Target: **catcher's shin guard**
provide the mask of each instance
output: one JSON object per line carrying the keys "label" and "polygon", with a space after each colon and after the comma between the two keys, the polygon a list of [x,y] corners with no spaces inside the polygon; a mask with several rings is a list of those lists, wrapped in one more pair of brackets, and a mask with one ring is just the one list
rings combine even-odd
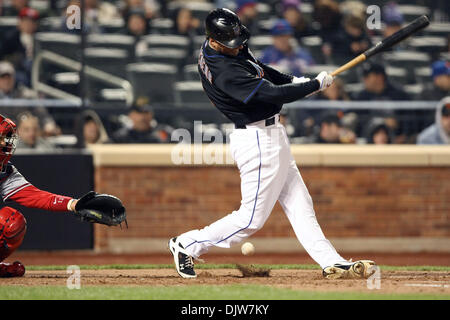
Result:
{"label": "catcher's shin guard", "polygon": [[0,261],[2,261],[10,255],[21,245],[26,232],[26,228],[27,226],[25,217],[17,210],[10,207],[3,207],[0,211]]}
{"label": "catcher's shin guard", "polygon": [[369,260],[360,260],[347,264],[335,264],[331,266],[327,267],[323,269],[323,276],[328,279],[365,279],[371,276],[375,272],[376,262]]}
{"label": "catcher's shin guard", "polygon": [[18,261],[13,262],[15,263],[0,263],[0,278],[18,277],[22,277],[25,273],[25,268],[23,264]]}

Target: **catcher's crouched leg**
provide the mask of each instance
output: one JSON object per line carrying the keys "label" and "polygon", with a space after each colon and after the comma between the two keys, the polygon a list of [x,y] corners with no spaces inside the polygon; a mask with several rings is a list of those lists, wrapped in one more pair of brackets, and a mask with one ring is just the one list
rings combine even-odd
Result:
{"label": "catcher's crouched leg", "polygon": [[21,263],[17,261],[13,263],[3,263],[1,262],[9,256],[21,245],[26,232],[26,226],[27,226],[25,217],[17,210],[10,207],[5,207],[0,210],[0,277],[18,277],[23,276],[25,272],[25,268]]}

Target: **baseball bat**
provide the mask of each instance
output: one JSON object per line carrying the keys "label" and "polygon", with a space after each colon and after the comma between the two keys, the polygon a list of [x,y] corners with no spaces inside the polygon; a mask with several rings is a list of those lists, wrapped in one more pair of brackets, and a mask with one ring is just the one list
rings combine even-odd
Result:
{"label": "baseball bat", "polygon": [[413,34],[424,28],[428,26],[430,22],[427,16],[423,15],[418,18],[395,33],[379,42],[378,43],[347,63],[341,66],[330,74],[333,76],[333,77],[345,71],[354,67],[372,56],[388,49],[407,38]]}

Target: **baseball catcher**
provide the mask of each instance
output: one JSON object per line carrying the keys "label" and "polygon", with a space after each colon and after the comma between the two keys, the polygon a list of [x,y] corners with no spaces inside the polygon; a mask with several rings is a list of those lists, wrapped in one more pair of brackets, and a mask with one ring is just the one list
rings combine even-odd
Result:
{"label": "baseball catcher", "polygon": [[[3,202],[13,201],[26,207],[42,209],[51,211],[72,212],[75,216],[84,221],[112,226],[121,225],[122,221],[126,223],[126,211],[120,199],[111,195],[99,194],[93,191],[87,193],[79,199],[51,193],[38,189],[25,179],[12,164],[10,160],[14,152],[18,137],[16,133],[16,126],[13,121],[0,115],[0,195]],[[19,277],[24,275],[25,271],[23,264],[17,261],[13,263],[3,263],[2,261],[12,254],[21,244],[27,229],[26,219],[21,212],[13,208],[7,206],[0,209],[0,277]]]}
{"label": "baseball catcher", "polygon": [[324,90],[332,84],[333,76],[322,70],[314,79],[294,77],[280,72],[262,63],[254,57],[247,45],[250,34],[235,13],[227,9],[215,9],[209,13],[205,21],[206,38],[200,50],[198,68],[204,90],[215,106],[235,124],[235,129],[230,136],[230,150],[240,172],[242,201],[240,208],[201,230],[191,230],[169,240],[168,247],[173,256],[176,269],[179,275],[184,278],[196,278],[193,259],[205,254],[213,246],[227,248],[242,241],[260,229],[268,218],[276,202],[280,202],[292,226],[299,241],[310,255],[322,268],[325,278],[364,278],[369,276],[374,262],[367,260],[351,262],[340,256],[332,245],[325,237],[316,219],[311,197],[301,176],[291,152],[285,128],[279,121],[279,114],[283,104],[295,101],[316,92]]}

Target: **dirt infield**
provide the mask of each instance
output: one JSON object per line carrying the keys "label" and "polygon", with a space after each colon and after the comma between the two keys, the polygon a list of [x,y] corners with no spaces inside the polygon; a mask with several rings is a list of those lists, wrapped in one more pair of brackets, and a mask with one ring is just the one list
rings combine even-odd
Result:
{"label": "dirt infield", "polygon": [[[237,269],[216,269],[198,270],[198,279],[181,279],[173,269],[151,269],[147,270],[81,270],[81,286],[174,286],[207,285],[251,284],[272,286],[280,288],[287,288],[297,290],[305,290],[343,292],[367,292],[388,293],[417,293],[450,294],[450,274],[446,272],[439,272],[381,271],[381,288],[377,290],[368,290],[366,280],[327,280],[322,277],[320,270],[271,270],[269,277],[259,278],[252,278],[244,277]],[[58,286],[65,286],[68,276],[66,271],[28,271],[24,277],[18,278],[2,279],[2,285],[39,286],[53,285]]]}
{"label": "dirt infield", "polygon": [[[168,251],[167,254],[99,254],[92,251],[75,251],[71,252],[63,251],[46,252],[38,251],[30,251],[26,252],[18,251],[8,258],[8,261],[18,260],[27,265],[94,265],[117,264],[169,264],[173,263],[172,257]],[[354,253],[348,254],[344,252],[342,256],[348,259],[352,258],[355,261],[359,259],[368,259],[376,261],[378,265],[407,266],[450,266],[450,254],[440,253],[397,253],[393,254],[383,253]],[[313,260],[306,254],[296,254],[257,254],[253,256],[244,256],[240,254],[208,254],[201,257],[208,263],[275,264],[315,264]]]}

